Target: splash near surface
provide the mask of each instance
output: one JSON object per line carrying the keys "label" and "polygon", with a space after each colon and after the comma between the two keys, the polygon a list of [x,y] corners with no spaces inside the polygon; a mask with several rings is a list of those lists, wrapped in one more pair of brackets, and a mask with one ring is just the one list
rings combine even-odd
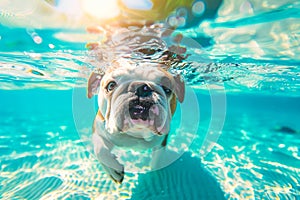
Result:
{"label": "splash near surface", "polygon": [[[69,1],[70,0],[50,1],[45,1],[31,0],[26,3],[15,1],[10,2],[6,1],[0,3],[1,8],[0,22],[7,26],[38,28],[60,28],[64,27],[71,28],[84,28],[88,26],[97,24],[100,25],[130,25],[142,25],[146,22],[151,22],[151,23],[164,20],[173,12],[178,8],[183,7],[191,7],[193,0],[177,0],[173,1],[169,0],[162,1],[152,0],[143,0],[139,2],[139,5],[135,2],[128,0],[113,0],[108,2],[101,0],[97,1],[93,0],[89,0],[85,1],[81,0]],[[34,18],[36,20],[30,20]]]}
{"label": "splash near surface", "polygon": [[[255,2],[239,2],[233,3],[229,1],[220,2],[216,1],[214,7],[207,2],[203,1],[189,2],[177,1],[173,4],[153,2],[153,9],[163,9],[167,6],[171,6],[167,12],[157,12],[169,16],[163,23],[171,25],[169,18],[178,28],[172,35],[181,34],[184,38],[186,53],[189,57],[182,63],[185,67],[180,71],[190,85],[200,89],[206,89],[205,82],[209,82],[216,89],[220,87],[219,83],[224,82],[227,92],[253,92],[262,91],[264,93],[295,96],[299,91],[299,51],[299,38],[297,34],[299,27],[295,25],[296,18],[287,18],[299,8],[298,2],[288,3],[278,3],[272,7],[270,2],[263,5]],[[54,29],[40,29],[52,23],[45,22],[36,27],[14,29],[5,27],[1,27],[0,51],[2,52],[1,65],[2,89],[19,88],[13,84],[19,84],[23,87],[70,88],[76,86],[83,86],[89,73],[97,63],[88,59],[84,46],[86,42],[97,42],[105,40],[104,34],[88,34],[79,26],[63,25],[68,29],[61,29],[61,25]],[[140,48],[135,55],[148,54],[154,52],[153,59],[165,50],[159,52],[159,48],[165,49],[154,44],[160,41],[154,38],[150,41],[153,46],[145,49],[132,45],[132,48]],[[267,15],[279,11],[286,18],[281,19],[275,18],[271,21],[266,21]],[[199,2],[204,2],[204,11],[198,19],[194,12],[199,8]],[[128,14],[128,16],[140,22],[135,25],[142,27],[146,22]],[[126,33],[125,27],[114,30],[115,35],[121,34],[122,30]],[[144,12],[129,6],[129,10],[133,12]],[[145,30],[142,34],[146,33],[153,36],[154,32]],[[127,43],[133,37],[127,34]],[[7,16],[3,15],[1,19],[5,21]],[[179,26],[185,18],[185,25]],[[158,36],[164,31],[158,29]],[[114,24],[115,28],[123,24]],[[72,78],[64,78],[70,74]],[[118,43],[125,44],[125,40]],[[138,43],[146,46],[150,44]],[[128,28],[127,32],[134,31]],[[154,21],[158,19],[153,15]],[[188,39],[195,41],[189,43]],[[12,82],[7,83],[6,78]],[[10,76],[12,72],[15,76]]]}

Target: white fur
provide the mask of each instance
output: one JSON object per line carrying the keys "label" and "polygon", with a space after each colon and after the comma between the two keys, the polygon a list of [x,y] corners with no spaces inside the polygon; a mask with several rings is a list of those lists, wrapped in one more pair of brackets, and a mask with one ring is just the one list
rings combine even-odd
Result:
{"label": "white fur", "polygon": [[[174,79],[156,66],[156,67],[146,65],[144,66],[137,66],[123,60],[118,63],[120,67],[115,67],[114,70],[108,71],[101,79],[100,87],[98,97],[99,112],[103,115],[103,120],[99,115],[95,118],[93,135],[92,140],[94,147],[94,151],[98,159],[102,164],[105,170],[112,178],[115,182],[122,182],[124,175],[124,167],[118,161],[115,155],[111,153],[114,146],[136,149],[160,148],[169,131],[172,114],[170,108],[170,97],[167,97],[160,84],[165,84],[171,88],[176,88]],[[154,92],[151,95],[151,99],[157,103],[149,109],[149,119],[145,121],[141,120],[132,120],[129,114],[129,110],[127,107],[130,98],[136,98],[135,93],[136,88],[140,83],[150,85]],[[106,91],[105,84],[113,79],[117,84],[116,90],[110,92]],[[88,91],[92,91],[90,87]],[[159,157],[155,154],[155,158]],[[157,163],[158,161],[153,162]]]}

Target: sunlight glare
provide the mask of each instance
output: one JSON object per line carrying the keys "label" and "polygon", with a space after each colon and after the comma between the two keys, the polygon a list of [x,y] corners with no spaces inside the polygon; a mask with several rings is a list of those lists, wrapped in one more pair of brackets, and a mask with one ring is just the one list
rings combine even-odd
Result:
{"label": "sunlight glare", "polygon": [[118,5],[117,0],[84,0],[86,1],[82,1],[83,10],[90,15],[99,19],[107,19],[112,18],[118,16],[118,15],[120,12]]}

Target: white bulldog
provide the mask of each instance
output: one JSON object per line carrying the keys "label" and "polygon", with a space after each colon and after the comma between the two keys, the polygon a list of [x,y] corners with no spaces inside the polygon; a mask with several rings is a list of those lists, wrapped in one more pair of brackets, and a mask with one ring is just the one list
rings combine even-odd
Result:
{"label": "white bulldog", "polygon": [[123,59],[113,63],[105,72],[99,73],[93,72],[90,77],[88,83],[88,97],[91,98],[98,90],[98,103],[99,109],[94,121],[92,141],[94,148],[94,152],[101,163],[105,170],[115,182],[122,183],[124,176],[124,166],[119,163],[112,151],[114,146],[131,148],[135,149],[156,148],[161,148],[166,146],[168,133],[169,133],[171,119],[175,111],[177,99],[181,102],[184,100],[185,86],[179,75],[173,76],[163,68],[160,64],[131,62]]}

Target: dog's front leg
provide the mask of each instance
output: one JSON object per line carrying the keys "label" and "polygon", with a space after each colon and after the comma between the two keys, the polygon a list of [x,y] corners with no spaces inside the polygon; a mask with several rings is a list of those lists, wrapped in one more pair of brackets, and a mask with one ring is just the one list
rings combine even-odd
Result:
{"label": "dog's front leg", "polygon": [[115,182],[120,183],[123,181],[124,175],[124,166],[119,163],[116,158],[116,156],[111,153],[111,151],[113,147],[113,145],[98,135],[99,134],[94,133],[92,139],[94,147],[94,151],[98,159],[102,165],[104,169]]}

